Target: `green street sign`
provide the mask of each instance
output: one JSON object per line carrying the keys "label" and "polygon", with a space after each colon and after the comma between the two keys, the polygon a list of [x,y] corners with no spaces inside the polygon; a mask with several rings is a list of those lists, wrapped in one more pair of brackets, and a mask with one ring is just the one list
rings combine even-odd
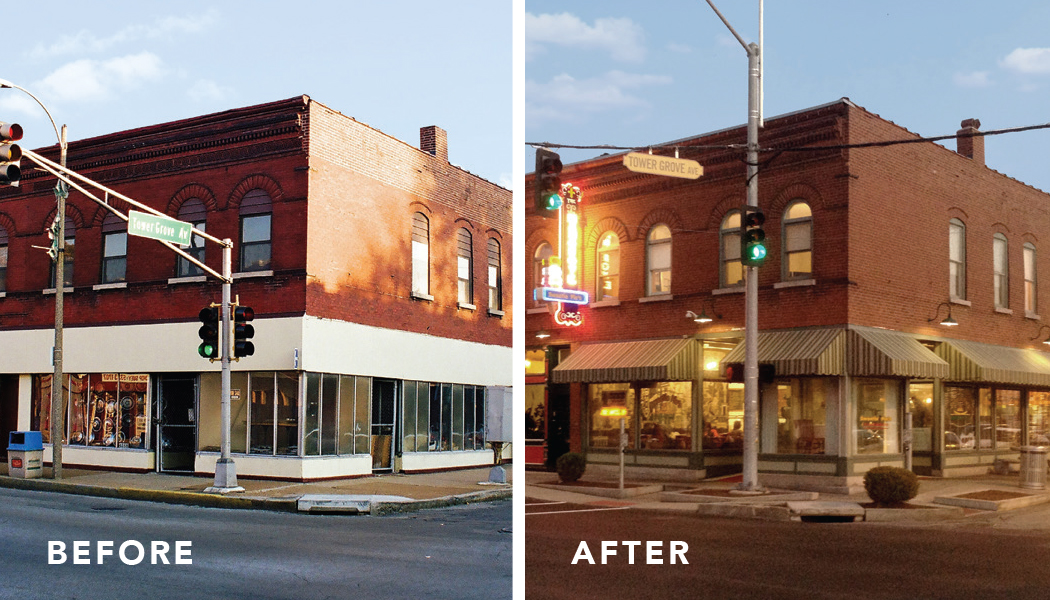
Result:
{"label": "green street sign", "polygon": [[192,233],[192,224],[167,217],[158,216],[133,210],[129,210],[128,234],[165,241],[181,245],[190,245]]}

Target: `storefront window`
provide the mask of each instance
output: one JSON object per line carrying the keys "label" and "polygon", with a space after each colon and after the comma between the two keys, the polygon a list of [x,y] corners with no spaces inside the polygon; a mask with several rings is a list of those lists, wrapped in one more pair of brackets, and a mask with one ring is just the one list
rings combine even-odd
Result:
{"label": "storefront window", "polygon": [[[108,374],[70,375],[66,374],[62,395],[66,402],[66,435],[64,440],[68,445],[119,448],[147,448],[149,431],[148,400],[149,376],[145,374]],[[31,418],[30,429],[41,432],[44,443],[50,443],[51,389],[52,375],[33,375]]]}
{"label": "storefront window", "polygon": [[1021,442],[1021,419],[1020,400],[1021,394],[1019,390],[996,390],[995,397],[996,402],[995,411],[995,429],[994,436],[995,442],[994,447],[998,449],[1006,449],[1019,446]]}
{"label": "storefront window", "polygon": [[543,440],[546,436],[546,420],[545,397],[546,386],[541,384],[527,384],[525,388],[525,434],[526,440]]}
{"label": "storefront window", "polygon": [[870,454],[895,453],[900,451],[899,440],[900,423],[898,418],[900,402],[900,384],[896,381],[872,380],[857,380],[854,384],[854,395],[857,404],[855,428],[856,454]]}
{"label": "storefront window", "polygon": [[628,436],[628,447],[633,449],[635,440],[633,423],[636,412],[635,390],[626,382],[616,384],[598,384],[589,386],[589,405],[591,409],[590,446],[594,448],[619,448],[620,417],[604,417],[600,415],[601,408],[605,406],[627,406],[626,425],[625,429]]}
{"label": "storefront window", "polygon": [[730,383],[715,381],[704,381],[703,386],[703,427],[702,448],[707,449],[741,449],[743,445],[742,427],[744,415],[744,385],[740,383]]}
{"label": "storefront window", "polygon": [[944,390],[945,416],[945,432],[944,447],[945,451],[969,449],[975,449],[975,424],[977,397],[976,389],[971,388],[946,386]]}
{"label": "storefront window", "polygon": [[[230,437],[232,453],[247,453],[247,420],[249,399],[248,394],[248,374],[243,372],[231,372],[231,430]],[[214,415],[221,413],[221,380],[218,374],[201,375],[200,412],[205,415]],[[202,451],[220,451],[221,437],[221,419],[206,419],[199,422],[199,446]],[[214,433],[209,443],[205,443],[206,423],[212,423],[210,430]],[[209,381],[214,384],[215,393],[209,394],[205,393]],[[214,398],[214,403],[210,405],[205,401],[209,398]],[[297,397],[293,397],[293,403],[297,403]]]}
{"label": "storefront window", "polygon": [[826,449],[827,425],[827,395],[835,393],[834,386],[838,384],[833,380],[813,378],[796,378],[776,381],[777,404],[776,423],[776,452],[782,454],[824,454]]}
{"label": "storefront window", "polygon": [[274,373],[251,373],[249,385],[250,393],[250,440],[249,450],[251,454],[273,454],[275,429],[274,422],[275,407],[274,402]]}
{"label": "storefront window", "polygon": [[908,409],[912,416],[912,450],[917,451],[932,451],[933,447],[932,441],[933,425],[933,383],[918,383],[909,385],[909,400]]}
{"label": "storefront window", "polygon": [[669,449],[692,450],[692,409],[691,382],[660,382],[648,387],[642,387],[639,394],[640,440],[640,447],[648,449]]}
{"label": "storefront window", "polygon": [[1033,392],[1028,392],[1028,445],[1050,446],[1050,392]]}

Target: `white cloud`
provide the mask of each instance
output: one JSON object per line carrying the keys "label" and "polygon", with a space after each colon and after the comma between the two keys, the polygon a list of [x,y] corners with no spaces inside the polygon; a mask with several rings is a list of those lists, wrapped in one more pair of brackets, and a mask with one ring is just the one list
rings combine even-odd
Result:
{"label": "white cloud", "polygon": [[202,102],[222,100],[226,99],[233,92],[232,88],[226,86],[222,86],[211,80],[198,80],[187,91],[187,95],[193,100],[197,102]]}
{"label": "white cloud", "polygon": [[644,60],[646,50],[643,44],[644,30],[629,18],[597,18],[593,25],[589,25],[570,13],[534,15],[526,12],[524,19],[526,61],[545,51],[547,46],[553,45],[606,51],[615,60],[631,62],[640,62]]}
{"label": "white cloud", "polygon": [[989,72],[985,71],[975,71],[968,73],[957,73],[952,77],[956,86],[967,88],[977,88],[988,87],[993,84],[989,78]]}
{"label": "white cloud", "polygon": [[672,78],[668,76],[625,73],[621,71],[612,71],[601,76],[587,79],[577,79],[567,74],[560,74],[544,84],[529,80],[525,87],[526,107],[529,120],[568,120],[584,114],[611,110],[634,109],[648,109],[650,103],[633,92],[637,89],[672,83]]}
{"label": "white cloud", "polygon": [[1023,74],[1050,74],[1050,48],[1017,48],[999,62],[1002,67],[1015,72]]}
{"label": "white cloud", "polygon": [[23,115],[33,116],[44,115],[43,111],[37,103],[32,98],[18,90],[8,89],[0,90],[0,109],[5,113],[19,113]]}
{"label": "white cloud", "polygon": [[679,43],[673,42],[668,42],[666,45],[666,49],[672,52],[677,53],[683,54],[692,53],[693,49],[692,47],[686,44]]}
{"label": "white cloud", "polygon": [[165,72],[160,58],[149,52],[142,52],[137,54],[118,57],[102,61],[89,59],[82,59],[63,65],[48,75],[35,86],[41,93],[60,100],[79,102],[99,101],[113,97],[115,93],[134,89],[143,83],[159,79]]}
{"label": "white cloud", "polygon": [[167,38],[176,35],[202,33],[219,21],[219,12],[213,8],[202,14],[184,17],[158,17],[153,24],[145,25],[138,24],[129,26],[109,36],[100,37],[86,30],[82,30],[74,34],[61,36],[57,41],[47,46],[38,43],[28,54],[37,59],[70,54],[83,54],[104,52],[117,45],[135,41]]}

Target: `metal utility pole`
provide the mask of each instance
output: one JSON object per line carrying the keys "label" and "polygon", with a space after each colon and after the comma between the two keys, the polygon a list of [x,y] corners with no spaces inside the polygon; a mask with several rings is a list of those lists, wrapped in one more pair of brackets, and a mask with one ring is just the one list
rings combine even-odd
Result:
{"label": "metal utility pole", "polygon": [[[758,470],[757,466],[759,437],[758,422],[759,396],[757,338],[758,330],[758,267],[748,266],[745,273],[745,350],[744,379],[745,391],[744,414],[743,480],[738,489],[745,491],[758,492],[763,490],[758,482]],[[758,207],[758,132],[762,118],[761,67],[761,49],[758,44],[745,42],[710,0],[706,1],[748,53],[748,82],[747,161],[747,206]],[[763,12],[760,0],[760,21]]]}
{"label": "metal utility pole", "polygon": [[[53,353],[54,373],[52,383],[51,423],[50,434],[52,445],[53,479],[62,479],[62,458],[63,436],[65,429],[65,407],[63,361],[64,286],[65,256],[65,223],[66,201],[68,190],[64,182],[58,181],[55,188],[56,204],[56,220],[57,224],[55,246],[56,250],[55,265],[55,332]],[[63,124],[60,137],[60,165],[65,169],[67,158],[67,127]]]}
{"label": "metal utility pole", "polygon": [[221,343],[221,453],[215,467],[214,485],[206,489],[206,492],[226,493],[244,490],[237,483],[235,464],[231,457],[231,359],[233,355],[233,346],[231,320],[232,243],[230,239],[223,239],[223,272],[220,345]]}

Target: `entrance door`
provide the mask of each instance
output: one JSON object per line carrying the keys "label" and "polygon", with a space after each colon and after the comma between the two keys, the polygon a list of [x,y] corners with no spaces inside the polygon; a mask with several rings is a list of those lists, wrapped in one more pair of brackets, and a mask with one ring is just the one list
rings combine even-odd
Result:
{"label": "entrance door", "polygon": [[372,398],[371,452],[373,463],[373,471],[392,471],[392,455],[394,451],[394,443],[396,391],[396,381],[377,379],[373,381]]}
{"label": "entrance door", "polygon": [[193,472],[196,449],[196,415],[197,385],[196,378],[191,376],[161,376],[158,382],[158,441],[158,471],[163,472],[171,472],[178,473]]}
{"label": "entrance door", "polygon": [[11,431],[17,430],[18,399],[18,375],[0,375],[0,457],[6,457],[9,435]]}

